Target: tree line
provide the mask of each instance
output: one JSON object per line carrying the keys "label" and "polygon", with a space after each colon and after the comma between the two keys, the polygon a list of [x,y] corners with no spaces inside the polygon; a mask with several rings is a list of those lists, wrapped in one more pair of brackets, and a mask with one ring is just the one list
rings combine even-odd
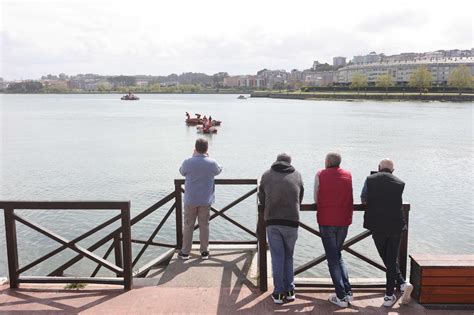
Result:
{"label": "tree line", "polygon": [[[249,88],[223,88],[222,83],[223,79],[229,75],[225,72],[221,72],[210,76],[200,73],[184,73],[180,75],[172,74],[168,76],[155,78],[146,85],[142,86],[137,85],[137,78],[132,76],[120,76],[108,77],[105,84],[99,84],[93,91],[106,93],[111,92],[126,93],[130,92],[159,93],[189,93],[234,91],[240,92]],[[55,93],[84,92],[80,89],[71,89],[65,83],[62,85],[45,85],[38,81],[23,81],[25,82],[11,83],[7,87],[6,92],[13,93]],[[448,81],[448,87],[455,89],[461,94],[463,90],[468,90],[473,88],[474,84],[474,78],[470,71],[469,67],[462,65],[454,69],[450,74]],[[428,92],[432,85],[432,77],[429,69],[425,66],[421,66],[411,75],[408,85],[409,87],[417,90],[420,94]],[[362,73],[355,73],[352,78],[349,88],[356,90],[358,93],[369,86],[367,76]],[[382,89],[387,93],[395,87],[395,83],[392,76],[388,73],[378,77],[375,86]],[[281,82],[277,82],[272,88],[278,90],[299,89],[302,91],[310,91],[314,88],[303,86],[304,82],[297,82],[294,86]],[[206,79],[204,84],[202,78]],[[168,85],[163,83],[172,83]]]}

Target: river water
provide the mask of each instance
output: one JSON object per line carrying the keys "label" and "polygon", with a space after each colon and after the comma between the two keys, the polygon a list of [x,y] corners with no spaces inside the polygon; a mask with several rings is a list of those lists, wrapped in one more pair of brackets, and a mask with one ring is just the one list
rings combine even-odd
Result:
{"label": "river water", "polygon": [[[218,134],[207,136],[210,144],[209,154],[224,167],[220,178],[259,178],[281,152],[288,152],[293,158],[293,164],[302,174],[306,189],[304,203],[312,203],[314,173],[324,166],[325,154],[334,149],[342,154],[342,167],[353,172],[354,202],[359,202],[359,196],[365,177],[376,168],[380,158],[391,157],[395,163],[395,174],[406,182],[404,202],[411,203],[409,239],[409,253],[472,254],[474,249],[473,155],[473,103],[342,101],[310,101],[257,98],[238,100],[236,95],[142,95],[141,100],[133,102],[120,101],[120,95],[1,95],[0,200],[131,200],[132,217],[174,190],[173,180],[180,177],[178,170],[181,162],[192,154],[197,135],[195,127],[184,126],[185,112],[206,114],[223,121]],[[114,211],[88,211],[20,210],[19,214],[70,239],[81,234],[113,215]],[[17,222],[20,267],[57,247],[56,243]],[[297,266],[322,254],[321,240],[301,229],[294,258]],[[253,231],[256,223],[256,197],[253,196],[226,213]],[[250,236],[219,218],[211,223],[211,240],[249,240]],[[134,226],[131,233],[134,238],[147,239],[171,204]],[[254,187],[218,186],[216,192],[216,208],[221,208]],[[383,277],[382,273],[345,252],[351,277]],[[68,251],[25,273],[43,275],[74,254]],[[173,214],[155,240],[173,243],[176,234]],[[7,274],[3,219],[0,222],[0,276]],[[370,237],[354,246],[355,250],[379,260]],[[93,265],[84,260],[75,267],[67,270],[67,274],[89,275]],[[362,231],[362,213],[355,213],[349,237]],[[304,273],[309,276],[329,277],[325,263]],[[302,213],[302,221],[316,228],[315,213]],[[159,254],[163,249],[149,249],[140,265]],[[111,229],[79,243],[86,246]],[[133,245],[134,254],[141,248]],[[98,253],[106,251],[104,246]]]}

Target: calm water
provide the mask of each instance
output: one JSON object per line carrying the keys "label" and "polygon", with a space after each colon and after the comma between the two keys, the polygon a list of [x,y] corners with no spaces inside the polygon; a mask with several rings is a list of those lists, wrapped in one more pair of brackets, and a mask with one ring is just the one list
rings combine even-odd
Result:
{"label": "calm water", "polygon": [[[356,203],[365,178],[371,170],[375,170],[380,159],[390,156],[395,162],[396,174],[406,182],[404,201],[411,204],[409,243],[409,253],[474,253],[473,150],[473,104],[405,102],[352,102],[257,99],[237,100],[235,95],[143,95],[139,102],[121,102],[118,95],[1,95],[0,199],[8,200],[131,200],[133,215],[153,204],[173,190],[173,179],[182,177],[177,172],[182,160],[191,155],[197,134],[195,128],[184,126],[184,112],[209,114],[223,122],[217,135],[208,136],[211,156],[219,161],[224,169],[219,178],[259,178],[281,151],[292,155],[295,167],[302,173],[306,189],[305,202],[311,203],[314,173],[323,166],[324,156],[330,150],[339,150],[343,158],[342,166],[353,172],[354,199]],[[69,238],[73,238],[110,217],[114,212],[94,212],[18,211],[24,216]],[[18,223],[20,259],[20,266],[57,247],[56,243]],[[297,266],[323,253],[320,240],[300,229],[295,258]],[[255,201],[254,197],[227,212],[230,216],[254,231],[256,223]],[[211,222],[211,239],[250,239],[221,218]],[[132,229],[132,237],[146,239],[171,205],[171,204]],[[253,187],[217,187],[216,207],[221,208]],[[380,272],[345,253],[351,276],[383,276]],[[74,254],[67,252],[33,270],[28,274],[44,274]],[[0,223],[0,275],[7,275],[3,219]],[[174,215],[155,241],[174,241]],[[367,239],[353,248],[377,258],[372,240]],[[68,274],[90,274],[91,264],[84,261]],[[350,229],[350,236],[360,232],[362,224],[361,213],[357,213]],[[326,265],[311,270],[307,275],[328,276]],[[302,220],[315,227],[315,213],[303,213]],[[160,248],[147,251],[146,259],[160,254]],[[79,244],[86,246],[94,240],[87,240]]]}

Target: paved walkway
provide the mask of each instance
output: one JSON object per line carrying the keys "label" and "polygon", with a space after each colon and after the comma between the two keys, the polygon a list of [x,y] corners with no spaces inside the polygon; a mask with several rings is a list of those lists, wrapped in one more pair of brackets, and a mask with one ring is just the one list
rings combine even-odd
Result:
{"label": "paved walkway", "polygon": [[252,251],[212,251],[210,260],[202,260],[196,256],[186,262],[173,258],[167,268],[153,270],[147,279],[136,279],[134,290],[124,291],[116,286],[87,285],[85,289],[77,291],[66,290],[61,285],[22,285],[20,289],[11,290],[6,286],[0,286],[0,314],[128,314],[167,314],[174,313],[215,314],[252,314],[291,313],[326,314],[341,313],[380,314],[473,314],[473,311],[440,311],[428,310],[414,302],[404,306],[397,304],[391,309],[382,308],[383,290],[355,291],[355,299],[351,308],[341,309],[330,304],[327,299],[331,291],[325,290],[317,290],[297,289],[297,300],[280,306],[274,304],[269,296],[271,291],[261,294],[256,286],[252,265]]}

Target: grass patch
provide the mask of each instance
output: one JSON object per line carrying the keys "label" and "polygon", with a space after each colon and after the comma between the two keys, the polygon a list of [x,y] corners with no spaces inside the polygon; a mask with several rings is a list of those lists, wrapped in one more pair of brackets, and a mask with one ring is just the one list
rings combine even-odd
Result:
{"label": "grass patch", "polygon": [[79,290],[83,289],[88,285],[84,283],[70,283],[65,286],[64,289],[69,290]]}

